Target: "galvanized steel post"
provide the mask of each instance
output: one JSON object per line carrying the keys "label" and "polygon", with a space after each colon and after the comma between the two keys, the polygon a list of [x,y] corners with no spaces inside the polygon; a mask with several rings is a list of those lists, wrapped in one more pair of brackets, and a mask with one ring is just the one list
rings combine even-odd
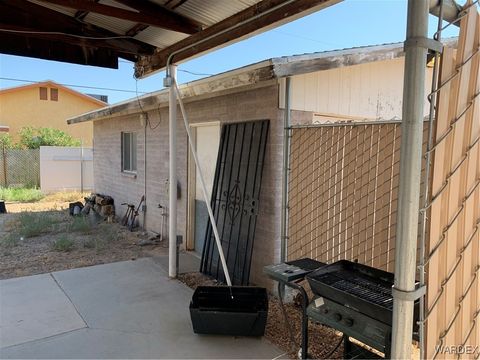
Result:
{"label": "galvanized steel post", "polygon": [[177,120],[177,98],[176,91],[174,87],[174,82],[176,78],[177,69],[176,65],[169,65],[169,77],[167,77],[165,85],[170,87],[169,92],[169,209],[168,213],[169,217],[169,277],[176,278],[177,274],[177,232],[177,181],[176,162],[177,152],[176,148],[177,138]]}
{"label": "galvanized steel post", "polygon": [[392,359],[410,359],[412,350],[412,338],[416,261],[419,214],[419,198],[420,192],[425,92],[425,78],[427,55],[427,49],[425,45],[427,41],[429,1],[425,0],[408,0],[407,29],[405,47],[405,64],[403,98],[402,125],[402,135],[400,161],[400,174],[398,202],[395,261],[394,301],[393,312],[392,345],[391,355]]}

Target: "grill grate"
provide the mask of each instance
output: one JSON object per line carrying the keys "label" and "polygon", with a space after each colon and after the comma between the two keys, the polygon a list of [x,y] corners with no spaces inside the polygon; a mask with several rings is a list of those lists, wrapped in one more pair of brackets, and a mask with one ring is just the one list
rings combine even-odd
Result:
{"label": "grill grate", "polygon": [[317,280],[322,282],[334,288],[348,293],[368,302],[381,306],[389,310],[393,310],[393,299],[391,289],[385,285],[368,280],[351,272],[343,272],[341,271],[336,273],[327,273],[317,277]]}

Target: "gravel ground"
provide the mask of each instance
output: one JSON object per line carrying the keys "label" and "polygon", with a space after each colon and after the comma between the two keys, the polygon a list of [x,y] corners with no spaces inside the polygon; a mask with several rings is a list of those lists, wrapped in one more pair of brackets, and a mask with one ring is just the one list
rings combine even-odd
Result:
{"label": "gravel ground", "polygon": [[[284,351],[290,358],[295,359],[301,343],[301,309],[296,302],[285,304],[285,308],[289,323],[295,338],[295,345],[293,345],[287,329],[279,300],[276,297],[269,295],[269,309],[267,323],[264,337]],[[330,353],[341,340],[341,334],[327,327],[310,322],[309,325],[309,358],[322,359]],[[211,279],[200,273],[194,271],[194,273],[179,274],[178,279],[193,289],[202,285],[215,285],[216,281]],[[341,344],[329,358],[334,359],[341,359],[343,356],[343,347]]]}

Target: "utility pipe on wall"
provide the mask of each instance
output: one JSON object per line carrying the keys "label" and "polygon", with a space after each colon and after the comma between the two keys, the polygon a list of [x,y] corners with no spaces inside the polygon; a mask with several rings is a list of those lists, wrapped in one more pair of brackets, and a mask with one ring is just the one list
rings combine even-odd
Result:
{"label": "utility pipe on wall", "polygon": [[177,221],[177,184],[176,161],[177,154],[176,147],[176,143],[177,137],[176,133],[177,119],[177,98],[176,91],[173,85],[176,78],[177,69],[176,65],[169,65],[169,79],[167,76],[165,85],[170,87],[169,92],[169,277],[176,278],[177,274],[177,247],[176,243]]}
{"label": "utility pipe on wall", "polygon": [[427,49],[425,45],[427,39],[429,6],[428,1],[408,0],[407,29],[405,47],[405,61],[402,122],[402,134],[400,160],[400,173],[397,214],[397,222],[395,258],[395,276],[393,292],[394,301],[393,310],[392,345],[391,355],[392,359],[411,359],[414,298],[415,290],[416,256],[418,229],[423,132],[424,103],[425,99],[425,78],[427,55]]}

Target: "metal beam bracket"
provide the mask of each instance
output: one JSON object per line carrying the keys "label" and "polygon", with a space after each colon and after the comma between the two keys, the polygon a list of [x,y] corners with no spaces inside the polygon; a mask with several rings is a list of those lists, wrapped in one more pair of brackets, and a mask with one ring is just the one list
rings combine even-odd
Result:
{"label": "metal beam bracket", "polygon": [[412,37],[414,38],[407,39],[404,43],[404,47],[405,51],[408,47],[420,47],[428,49],[438,53],[442,53],[443,51],[443,44],[439,41],[426,37]]}
{"label": "metal beam bracket", "polygon": [[411,291],[407,291],[398,289],[393,286],[392,287],[392,294],[394,299],[397,299],[407,301],[414,301],[418,299],[426,294],[426,286],[417,286],[415,290]]}

